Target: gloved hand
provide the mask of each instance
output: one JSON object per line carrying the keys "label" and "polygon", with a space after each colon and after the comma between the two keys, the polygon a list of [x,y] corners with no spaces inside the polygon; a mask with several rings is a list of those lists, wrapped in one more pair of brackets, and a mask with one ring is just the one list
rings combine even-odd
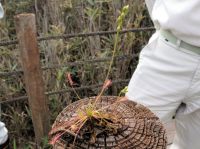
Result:
{"label": "gloved hand", "polygon": [[4,123],[0,121],[0,149],[7,149],[7,147],[9,143],[8,135],[8,131],[7,128],[6,128]]}

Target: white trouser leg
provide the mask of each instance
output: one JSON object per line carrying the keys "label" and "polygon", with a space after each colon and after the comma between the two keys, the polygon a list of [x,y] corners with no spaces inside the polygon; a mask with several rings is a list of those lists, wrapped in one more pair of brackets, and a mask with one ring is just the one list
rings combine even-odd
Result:
{"label": "white trouser leg", "polygon": [[185,49],[181,49],[175,45],[173,45],[159,36],[150,41],[150,43],[146,46],[144,48],[141,53],[139,63],[129,83],[128,87],[128,91],[126,95],[129,100],[133,100],[137,102],[146,106],[153,112],[164,122],[170,121],[175,114],[180,104],[184,102],[186,106],[182,114],[177,115],[175,122],[176,122],[177,135],[173,145],[171,149],[200,149],[200,118],[198,114],[196,114],[200,112],[193,112],[196,110],[200,109],[200,67],[199,69],[200,61],[200,56]]}
{"label": "white trouser leg", "polygon": [[177,134],[176,135],[173,143],[170,149],[200,149],[200,110],[198,110],[194,112],[186,115],[177,115],[176,120],[176,130]]}

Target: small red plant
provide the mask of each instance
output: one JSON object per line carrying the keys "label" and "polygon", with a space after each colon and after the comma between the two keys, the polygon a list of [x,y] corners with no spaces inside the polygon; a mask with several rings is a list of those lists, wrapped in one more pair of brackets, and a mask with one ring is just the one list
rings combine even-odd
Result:
{"label": "small red plant", "polygon": [[[107,132],[110,131],[114,133],[117,132],[117,129],[120,124],[120,121],[118,117],[112,113],[107,112],[106,109],[109,109],[107,108],[111,106],[114,104],[103,107],[97,108],[97,104],[102,95],[107,88],[111,86],[112,82],[109,78],[109,76],[114,59],[117,47],[117,44],[119,40],[119,32],[122,28],[123,21],[125,17],[125,16],[128,12],[128,6],[124,6],[121,13],[117,20],[118,27],[117,25],[117,32],[115,40],[113,53],[105,80],[101,90],[99,94],[96,98],[94,102],[89,102],[89,104],[83,109],[79,111],[77,111],[76,116],[71,117],[71,119],[61,122],[50,130],[49,135],[51,139],[49,143],[53,146],[61,137],[67,133],[72,135],[73,137],[74,135],[74,142],[75,144],[76,137],[80,137],[79,134],[80,131],[86,123],[94,127],[101,127],[102,129],[101,131]],[[74,92],[78,98],[79,99],[81,99],[78,95],[75,89],[73,88],[74,84],[73,80],[70,73],[67,73],[66,76],[67,79]],[[97,134],[97,132],[93,131],[92,132],[91,138],[90,142],[95,142],[95,137]],[[119,102],[119,100],[116,100],[115,104]]]}

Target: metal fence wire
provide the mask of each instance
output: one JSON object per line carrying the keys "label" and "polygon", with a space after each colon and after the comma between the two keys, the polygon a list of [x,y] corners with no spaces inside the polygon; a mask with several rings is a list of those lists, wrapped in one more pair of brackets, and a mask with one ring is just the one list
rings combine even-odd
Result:
{"label": "metal fence wire", "polygon": [[[97,32],[84,33],[72,34],[67,34],[51,36],[42,37],[38,37],[38,41],[54,40],[63,39],[67,39],[79,37],[86,37],[95,36],[110,35],[115,34],[118,32],[116,31],[101,31]],[[121,34],[129,33],[131,32],[135,33],[133,32],[149,31],[153,31],[156,29],[153,27],[144,27],[142,28],[138,28],[126,29],[119,32]],[[15,40],[5,41],[0,41],[0,46],[5,46],[14,45],[18,44],[18,42],[15,38]]]}
{"label": "metal fence wire", "polygon": [[[66,34],[53,36],[39,37],[36,39],[39,41],[55,40],[82,37],[96,36],[109,35],[115,34],[118,32],[116,31],[100,31],[98,32],[85,33],[71,34]],[[95,59],[84,61],[68,62],[64,64],[60,65],[54,65],[43,67],[42,66],[42,70],[52,69],[56,69],[68,66],[78,66],[82,65],[87,64],[87,63],[92,64],[109,61],[111,59],[109,58],[98,58],[100,59]],[[17,101],[26,100],[28,99],[28,96],[24,95],[26,96],[14,97],[4,97],[1,99],[0,97],[0,104],[4,104]],[[143,28],[137,28],[127,29],[120,31],[120,35],[121,34],[140,32],[148,31],[152,31],[156,30],[152,27],[145,27]],[[1,72],[0,73],[0,78],[5,77],[9,77],[23,75],[23,71],[21,70],[15,70],[17,71]],[[68,89],[62,89],[64,90],[46,92],[45,94],[49,96],[52,95],[57,94],[61,94],[66,92],[70,92],[73,90],[70,88],[66,88]],[[0,46],[7,46],[19,44],[17,40],[11,40],[9,41],[0,41]],[[102,86],[102,84],[97,84],[95,85],[83,86],[75,88],[75,90],[81,90],[94,88],[98,88]],[[115,60],[124,60],[128,58],[130,59],[131,58],[138,57],[138,55],[120,55],[122,56],[117,56],[116,55]],[[124,79],[126,80],[112,80],[113,84],[126,83],[128,83],[129,79]]]}
{"label": "metal fence wire", "polygon": [[[87,64],[89,64],[93,65],[97,63],[105,62],[110,61],[110,57],[105,57],[107,58],[99,58],[88,60],[81,61],[71,62],[66,62],[65,64],[59,65],[52,65],[44,67],[42,67],[42,70],[54,69],[58,69],[63,67],[74,66],[79,66]],[[17,71],[1,72],[0,73],[0,77],[16,76],[22,75],[23,73],[23,71],[21,70],[17,70]],[[117,59],[117,61],[124,60],[128,58],[131,59],[129,58],[134,58],[138,56],[139,55],[122,55],[120,56],[116,56],[114,60],[116,61]]]}

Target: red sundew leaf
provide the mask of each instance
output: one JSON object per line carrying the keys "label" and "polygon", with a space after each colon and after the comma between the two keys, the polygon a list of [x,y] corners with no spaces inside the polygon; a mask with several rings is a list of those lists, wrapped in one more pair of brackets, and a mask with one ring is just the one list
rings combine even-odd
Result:
{"label": "red sundew leaf", "polygon": [[51,135],[57,133],[59,131],[65,131],[65,130],[70,128],[70,126],[76,123],[78,123],[76,122],[80,120],[81,119],[77,116],[74,116],[76,117],[72,117],[69,121],[62,122],[59,124],[53,127],[49,133],[49,135]]}
{"label": "red sundew leaf", "polygon": [[74,82],[73,81],[70,73],[67,73],[66,76],[67,80],[68,80],[70,85],[73,86],[74,84]]}
{"label": "red sundew leaf", "polygon": [[103,89],[105,89],[111,86],[112,85],[112,81],[111,80],[107,80],[104,82]]}
{"label": "red sundew leaf", "polygon": [[50,145],[54,145],[60,138],[64,133],[62,132],[63,133],[59,133],[54,136],[50,141],[49,143]]}
{"label": "red sundew leaf", "polygon": [[78,126],[74,124],[75,125],[71,125],[70,129],[72,130],[70,131],[77,132],[79,128]]}
{"label": "red sundew leaf", "polygon": [[123,97],[119,99],[118,102],[123,102],[128,101],[128,98],[127,97]]}

